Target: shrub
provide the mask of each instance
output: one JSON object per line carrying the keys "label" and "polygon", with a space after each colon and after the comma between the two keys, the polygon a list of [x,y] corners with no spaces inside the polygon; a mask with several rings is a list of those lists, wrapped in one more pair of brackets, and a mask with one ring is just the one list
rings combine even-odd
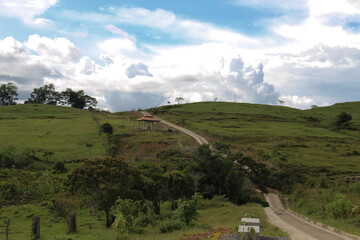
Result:
{"label": "shrub", "polygon": [[336,193],[333,201],[329,203],[328,208],[330,212],[333,216],[336,219],[341,218],[345,218],[351,214],[353,207],[353,206],[350,200],[347,199],[346,195],[340,193]]}
{"label": "shrub", "polygon": [[161,223],[159,226],[159,229],[161,233],[166,233],[171,232],[182,229],[184,225],[183,224],[179,219],[172,219]]}
{"label": "shrub", "polygon": [[101,125],[99,129],[99,134],[101,135],[105,133],[110,134],[114,133],[113,132],[113,128],[111,124],[109,123],[105,123]]}
{"label": "shrub", "polygon": [[351,120],[352,120],[352,116],[348,113],[344,112],[341,112],[337,117],[336,121],[336,125],[339,127],[341,127],[341,125]]}
{"label": "shrub", "polygon": [[196,193],[197,194],[193,195],[192,199],[188,201],[182,201],[179,207],[175,213],[175,217],[176,216],[187,225],[190,225],[193,220],[195,220],[198,214],[197,209],[199,202],[203,197],[200,195]]}
{"label": "shrub", "polygon": [[54,173],[61,173],[65,171],[65,163],[62,161],[59,161],[55,162],[52,168]]}

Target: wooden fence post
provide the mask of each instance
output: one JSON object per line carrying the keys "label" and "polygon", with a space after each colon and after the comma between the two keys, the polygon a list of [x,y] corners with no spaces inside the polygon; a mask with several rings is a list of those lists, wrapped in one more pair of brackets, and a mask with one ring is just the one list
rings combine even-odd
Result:
{"label": "wooden fence post", "polygon": [[70,215],[70,217],[68,225],[68,234],[78,233],[77,232],[77,226],[76,213],[74,213]]}
{"label": "wooden fence post", "polygon": [[8,240],[8,235],[10,223],[10,218],[8,218],[8,220],[6,224],[6,231],[5,232],[6,236],[6,240]]}
{"label": "wooden fence post", "polygon": [[31,232],[31,237],[35,239],[39,239],[40,237],[40,218],[36,216],[33,216],[33,220]]}

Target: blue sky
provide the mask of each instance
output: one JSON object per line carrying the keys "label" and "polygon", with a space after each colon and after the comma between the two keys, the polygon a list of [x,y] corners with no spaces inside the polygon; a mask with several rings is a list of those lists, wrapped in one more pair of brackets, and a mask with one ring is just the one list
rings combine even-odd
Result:
{"label": "blue sky", "polygon": [[329,105],[337,102],[358,101],[360,52],[360,4],[355,0],[189,0],[179,1],[153,0],[103,0],[78,1],[62,0],[0,0],[0,83],[12,81],[18,85],[23,101],[33,88],[52,83],[60,90],[69,87],[83,90],[99,99],[99,107],[117,111],[163,105],[180,95],[188,102],[217,100],[273,104],[279,104],[278,99],[285,101],[285,105],[300,108],[308,108],[312,105]]}

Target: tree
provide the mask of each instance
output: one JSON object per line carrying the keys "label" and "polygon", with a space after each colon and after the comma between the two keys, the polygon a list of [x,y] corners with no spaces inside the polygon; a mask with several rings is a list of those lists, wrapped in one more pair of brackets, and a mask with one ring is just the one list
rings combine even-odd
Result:
{"label": "tree", "polygon": [[16,100],[18,100],[17,96],[18,96],[17,90],[18,88],[16,85],[10,82],[10,83],[0,85],[0,106],[16,105],[15,99]]}
{"label": "tree", "polygon": [[55,88],[53,84],[49,84],[39,88],[34,88],[33,92],[30,94],[30,98],[24,103],[37,104],[45,104],[56,105],[60,100],[60,93],[55,91]]}
{"label": "tree", "polygon": [[184,98],[180,97],[176,97],[175,99],[176,103],[177,101],[179,105],[181,101],[184,101]]}
{"label": "tree", "polygon": [[68,227],[68,234],[72,234],[77,232],[76,214],[76,210],[78,207],[78,200],[67,194],[55,199],[53,199],[48,207],[51,214],[52,213],[55,217],[59,217],[64,218],[66,222]]}
{"label": "tree", "polygon": [[111,134],[113,133],[113,128],[111,124],[109,123],[105,123],[101,125],[99,129],[100,136],[101,135],[104,133]]}
{"label": "tree", "polygon": [[80,194],[98,204],[98,209],[105,212],[106,216],[106,226],[111,227],[113,220],[110,214],[110,209],[119,197],[126,199],[132,199],[136,200],[142,198],[142,194],[139,190],[139,185],[140,174],[138,170],[130,166],[123,161],[123,159],[106,157],[107,158],[96,158],[85,161],[71,173],[68,177],[67,185],[70,187],[70,191],[74,194]]}
{"label": "tree", "polygon": [[82,109],[89,107],[96,107],[97,103],[97,99],[87,95],[86,96],[83,90],[80,90],[76,92],[69,88],[67,88],[66,91],[61,92],[61,104],[64,105],[68,104],[72,107]]}
{"label": "tree", "polygon": [[154,164],[144,164],[139,166],[141,173],[141,186],[140,190],[141,190],[145,199],[152,202],[155,214],[160,214],[160,202],[166,198],[167,182],[168,179],[163,174],[162,169],[158,167]]}
{"label": "tree", "polygon": [[171,202],[171,209],[173,210],[177,208],[177,205],[176,200],[189,198],[193,195],[195,186],[194,187],[194,182],[193,178],[189,175],[183,172],[176,170],[164,174],[167,176],[168,180],[168,198]]}
{"label": "tree", "polygon": [[337,117],[336,121],[336,125],[339,127],[341,127],[341,125],[352,120],[352,116],[348,113],[344,112],[341,112]]}

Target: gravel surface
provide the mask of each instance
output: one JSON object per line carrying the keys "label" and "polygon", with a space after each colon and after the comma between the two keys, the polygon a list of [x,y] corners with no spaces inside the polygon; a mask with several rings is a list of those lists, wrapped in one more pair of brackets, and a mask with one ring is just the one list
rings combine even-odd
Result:
{"label": "gravel surface", "polygon": [[[237,234],[226,234],[222,235],[219,239],[220,240],[238,240],[237,238]],[[260,236],[260,239],[258,240],[291,240],[290,238],[286,237],[274,237]]]}

